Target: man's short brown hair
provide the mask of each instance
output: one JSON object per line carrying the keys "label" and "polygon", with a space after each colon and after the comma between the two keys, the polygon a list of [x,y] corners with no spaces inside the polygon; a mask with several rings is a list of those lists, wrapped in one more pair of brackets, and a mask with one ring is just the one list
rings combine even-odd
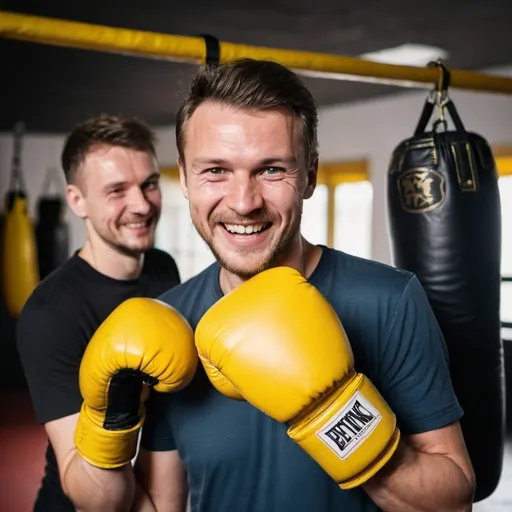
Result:
{"label": "man's short brown hair", "polygon": [[101,145],[118,146],[146,152],[156,157],[155,144],[155,135],[144,122],[136,118],[128,118],[112,115],[102,114],[96,117],[91,118],[76,126],[66,139],[61,156],[61,162],[67,183],[72,183],[75,179],[76,173],[85,160],[87,154],[93,147]]}
{"label": "man's short brown hair", "polygon": [[183,151],[187,121],[203,102],[217,102],[237,108],[261,110],[280,108],[286,108],[294,113],[302,122],[304,147],[307,165],[311,166],[318,158],[318,139],[317,135],[318,109],[315,101],[311,93],[302,82],[297,75],[282,65],[269,61],[264,61],[245,58],[223,65],[202,67],[193,79],[187,95],[177,114],[176,127],[176,143],[180,159],[184,161]]}

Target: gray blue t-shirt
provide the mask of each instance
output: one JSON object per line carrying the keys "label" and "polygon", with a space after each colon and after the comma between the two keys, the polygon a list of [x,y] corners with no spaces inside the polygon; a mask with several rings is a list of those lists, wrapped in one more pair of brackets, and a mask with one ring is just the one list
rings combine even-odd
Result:
{"label": "gray blue t-shirt", "polygon": [[[201,366],[190,386],[172,395],[154,393],[148,404],[146,424],[143,429],[141,443],[144,448],[157,451],[178,450],[188,473],[192,512],[367,512],[379,510],[361,487],[343,492],[312,458],[288,437],[286,424],[278,423],[249,404],[225,397],[213,388]],[[353,350],[356,369],[370,379],[394,411],[403,434],[415,434],[443,427],[460,419],[462,412],[450,380],[445,342],[423,289],[414,274],[379,263],[359,258],[322,246],[323,252],[319,264],[308,280],[324,295],[337,312],[344,326]],[[204,313],[223,296],[219,283],[219,265],[215,263],[190,280],[170,290],[159,298],[181,312],[194,328]]]}

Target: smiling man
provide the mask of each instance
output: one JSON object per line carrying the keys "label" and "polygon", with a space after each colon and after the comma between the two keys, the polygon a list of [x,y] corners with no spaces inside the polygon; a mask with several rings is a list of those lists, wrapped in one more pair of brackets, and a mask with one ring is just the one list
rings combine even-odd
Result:
{"label": "smiling man", "polygon": [[177,115],[176,134],[182,190],[188,199],[193,223],[218,260],[194,278],[162,295],[161,299],[178,310],[196,331],[196,343],[203,365],[188,388],[174,394],[151,394],[137,465],[138,480],[144,490],[132,510],[166,512],[184,512],[189,496],[192,512],[337,512],[470,510],[475,481],[459,424],[462,412],[452,388],[443,338],[420,282],[411,273],[308,242],[300,233],[303,202],[314,194],[318,167],[317,108],[311,94],[294,73],[275,63],[246,59],[199,70]]}
{"label": "smiling man", "polygon": [[192,219],[197,230],[209,246],[224,270],[220,279],[228,279],[230,287],[277,262],[282,263],[284,258],[294,258],[297,265],[302,259],[302,244],[299,237],[302,201],[312,195],[316,181],[316,168],[304,169],[304,162],[312,157],[302,143],[302,127],[292,112],[282,106],[264,111],[236,108],[220,103],[206,102],[199,106],[187,122],[183,157],[180,161],[182,186],[190,202]]}
{"label": "smiling man", "polygon": [[313,97],[295,74],[276,63],[245,60],[199,70],[178,113],[176,132],[182,190],[189,201],[191,219],[218,261],[190,280],[164,294],[161,299],[179,310],[196,331],[196,342],[203,365],[188,388],[173,394],[152,394],[137,465],[140,483],[154,506],[133,509],[183,512],[189,495],[193,512],[278,512],[470,511],[475,481],[459,425],[462,414],[450,380],[443,338],[420,283],[411,273],[308,242],[300,233],[303,204],[315,191],[318,164],[317,110]]}
{"label": "smiling man", "polygon": [[49,438],[45,474],[35,507],[36,511],[100,510],[110,510],[113,497],[101,492],[102,486],[116,489],[116,482],[123,480],[123,472],[106,472],[95,468],[77,457],[74,441],[75,428],[82,403],[78,377],[81,361],[89,341],[100,325],[120,303],[131,297],[155,297],[179,283],[180,279],[176,263],[170,255],[154,248],[155,232],[161,209],[160,176],[154,148],[154,136],[145,124],[137,120],[104,115],[86,121],[75,128],[68,136],[62,152],[62,163],[67,183],[66,191],[68,204],[74,214],[84,221],[86,234],[84,244],[69,260],[40,283],[27,302],[18,323],[17,334],[18,347],[38,421],[44,425]]}

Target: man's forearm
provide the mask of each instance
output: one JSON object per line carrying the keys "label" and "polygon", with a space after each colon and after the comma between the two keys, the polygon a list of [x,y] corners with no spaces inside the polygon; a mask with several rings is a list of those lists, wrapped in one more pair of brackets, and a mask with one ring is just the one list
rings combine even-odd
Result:
{"label": "man's forearm", "polygon": [[374,477],[363,486],[366,491],[379,508],[385,512],[431,512],[456,511],[465,512],[471,510],[473,495],[473,486],[460,467],[452,460],[444,455],[420,453],[414,450],[402,441],[394,458]]}
{"label": "man's forearm", "polygon": [[129,511],[134,500],[136,485],[131,463],[116,469],[104,469],[93,466],[87,462],[75,451],[62,476],[62,485],[64,491],[79,512],[95,512],[99,510],[103,512],[122,512]]}

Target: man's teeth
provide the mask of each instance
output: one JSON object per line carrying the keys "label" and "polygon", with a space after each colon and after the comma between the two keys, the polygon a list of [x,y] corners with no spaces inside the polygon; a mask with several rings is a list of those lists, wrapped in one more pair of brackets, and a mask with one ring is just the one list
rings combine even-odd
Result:
{"label": "man's teeth", "polygon": [[256,233],[262,230],[266,225],[266,224],[243,225],[229,224],[225,224],[226,229],[231,233],[242,234],[249,234]]}
{"label": "man's teeth", "polygon": [[134,229],[147,227],[146,226],[148,225],[148,221],[144,221],[146,222],[132,223],[126,224],[126,227]]}

